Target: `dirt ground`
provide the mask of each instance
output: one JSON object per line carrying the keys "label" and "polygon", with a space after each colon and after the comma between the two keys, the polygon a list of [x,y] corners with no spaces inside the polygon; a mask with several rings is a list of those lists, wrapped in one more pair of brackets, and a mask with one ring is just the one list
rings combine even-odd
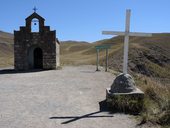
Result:
{"label": "dirt ground", "polygon": [[114,78],[113,74],[103,71],[99,72],[95,72],[95,66],[79,66],[75,67],[69,66],[63,67],[63,70],[56,70],[42,71],[22,73],[20,71],[19,73],[8,70],[4,71],[0,70],[0,128],[136,128],[136,121],[134,117],[129,115],[121,114],[112,114],[104,110],[101,101],[105,100],[105,92],[106,88],[112,84]]}

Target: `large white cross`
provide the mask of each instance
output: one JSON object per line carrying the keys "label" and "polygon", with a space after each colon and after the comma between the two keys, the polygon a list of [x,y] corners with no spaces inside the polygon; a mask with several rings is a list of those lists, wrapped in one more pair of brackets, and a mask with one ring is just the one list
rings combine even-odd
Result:
{"label": "large white cross", "polygon": [[146,37],[150,37],[153,35],[150,33],[144,33],[134,32],[130,32],[130,18],[131,10],[129,9],[127,10],[126,11],[126,27],[125,32],[115,31],[102,31],[102,34],[107,35],[116,35],[125,36],[124,41],[124,54],[123,69],[123,73],[126,74],[127,74],[128,60],[128,53],[129,41],[129,37],[132,36],[137,36]]}

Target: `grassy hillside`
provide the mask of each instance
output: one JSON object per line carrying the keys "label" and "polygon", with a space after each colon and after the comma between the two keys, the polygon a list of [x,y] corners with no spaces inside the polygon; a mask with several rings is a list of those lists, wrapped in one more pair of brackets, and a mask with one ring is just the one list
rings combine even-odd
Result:
{"label": "grassy hillside", "polygon": [[[169,81],[170,77],[170,56],[169,52],[170,48],[170,34],[166,33],[162,34],[154,34],[153,37],[146,38],[140,37],[131,37],[130,39],[129,54],[129,72],[134,73],[139,73],[150,77],[159,78],[159,80],[168,81]],[[109,49],[109,68],[112,69],[116,70],[120,72],[122,71],[123,51],[123,37],[119,36],[114,38],[97,41],[93,43],[83,42],[69,41],[61,42],[61,65],[71,65],[92,64],[96,64],[96,53],[95,46],[100,45],[104,45],[108,44],[111,45],[111,49]],[[13,35],[9,33],[7,33],[0,31],[0,66],[8,66],[13,65]],[[105,51],[101,50],[99,56],[100,54],[100,65],[104,65],[105,63]]]}
{"label": "grassy hillside", "polygon": [[[92,56],[90,55],[82,55],[82,52],[85,51],[87,51],[85,50],[91,48],[91,44],[90,44],[86,42],[79,42],[67,41],[65,42],[61,42],[61,49],[60,47],[61,53],[60,51],[61,55],[61,65],[73,65],[88,64],[89,62],[90,60],[90,62],[94,60],[93,55]],[[90,58],[92,57],[93,59]]]}
{"label": "grassy hillside", "polygon": [[9,66],[13,65],[13,35],[9,33],[7,33],[0,31],[0,67]]}
{"label": "grassy hillside", "polygon": [[[118,42],[121,42],[123,38],[119,37],[118,37],[116,38],[115,38],[107,40],[101,40],[93,43],[81,42],[68,42],[70,41],[65,42],[61,42],[61,64],[64,65],[72,65],[91,64],[96,64],[96,51],[95,46],[102,45],[107,45],[105,44],[111,45],[112,49],[109,52],[109,54],[114,52],[118,50],[122,45],[123,44]],[[103,50],[101,50],[99,56],[100,54],[101,64],[102,62],[102,61],[105,56],[105,51]]]}
{"label": "grassy hillside", "polygon": [[[129,56],[129,72],[134,73],[138,73],[151,77],[158,78],[164,82],[169,81],[170,77],[170,56],[169,52],[170,48],[170,35],[169,33],[165,33],[163,34],[154,34],[153,37],[146,38],[140,37],[131,37],[130,39]],[[108,44],[111,45],[111,49],[109,49],[109,68],[112,69],[116,70],[120,72],[122,71],[123,51],[123,37],[119,36],[114,38],[97,41],[93,43],[83,42],[69,41],[61,42],[61,65],[71,65],[92,64],[96,64],[96,53],[95,46],[100,45],[104,45]],[[0,31],[0,66],[8,66],[13,65],[13,35],[9,33],[7,33]],[[105,51],[101,50],[99,56],[100,54],[100,65],[104,66],[105,62]]]}
{"label": "grassy hillside", "polygon": [[[153,37],[146,38],[136,37],[132,37],[130,38],[129,59],[129,72],[134,73],[132,72],[138,73],[152,77],[156,78],[160,78],[166,81],[166,79],[170,79],[170,72],[167,71],[170,70],[170,56],[169,52],[170,46],[170,34],[154,34]],[[61,43],[61,61],[62,65],[75,64],[73,65],[86,64],[95,64],[96,62],[96,53],[95,46],[108,44],[112,46],[110,50],[109,51],[109,68],[112,69],[122,72],[123,50],[123,37],[116,37],[114,38],[99,41],[92,43],[85,43],[71,42]],[[105,64],[105,51],[103,50],[101,51],[100,52],[100,64],[103,65]]]}

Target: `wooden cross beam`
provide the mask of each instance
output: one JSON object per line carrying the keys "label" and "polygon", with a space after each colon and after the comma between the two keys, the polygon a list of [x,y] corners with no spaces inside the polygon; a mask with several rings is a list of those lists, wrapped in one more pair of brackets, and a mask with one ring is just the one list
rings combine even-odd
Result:
{"label": "wooden cross beam", "polygon": [[114,35],[125,36],[124,39],[124,54],[123,69],[123,73],[126,74],[127,74],[128,66],[128,53],[129,41],[129,37],[132,36],[146,37],[150,37],[153,35],[150,33],[146,33],[134,32],[130,32],[130,20],[131,10],[129,9],[127,10],[126,11],[126,27],[125,32],[117,31],[102,31],[102,34],[107,35]]}

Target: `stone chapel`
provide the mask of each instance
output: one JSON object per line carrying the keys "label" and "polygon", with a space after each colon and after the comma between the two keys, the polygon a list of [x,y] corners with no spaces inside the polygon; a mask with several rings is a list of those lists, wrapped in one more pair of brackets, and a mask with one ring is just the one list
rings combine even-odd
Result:
{"label": "stone chapel", "polygon": [[[45,23],[45,19],[39,15],[35,12],[25,19],[26,23],[26,26],[21,26],[19,31],[14,31],[14,66],[16,70],[21,70],[40,69],[56,69],[59,65],[60,67],[60,44],[57,38],[56,37],[56,31],[51,31],[49,26],[45,26],[44,21]],[[35,31],[34,28],[32,28],[36,26],[37,28]]]}

